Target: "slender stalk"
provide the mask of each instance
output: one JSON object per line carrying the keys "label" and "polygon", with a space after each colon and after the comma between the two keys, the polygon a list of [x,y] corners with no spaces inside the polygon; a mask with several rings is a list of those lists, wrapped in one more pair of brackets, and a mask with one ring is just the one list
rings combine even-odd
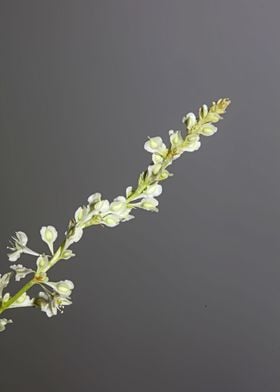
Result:
{"label": "slender stalk", "polygon": [[[204,125],[210,124],[217,121],[221,118],[220,114],[223,114],[230,102],[228,99],[221,99],[216,102],[213,102],[209,110],[205,104],[199,109],[199,117],[194,121],[192,117],[189,118],[190,122],[185,122],[187,129],[186,138],[179,140],[179,145],[171,142],[170,146],[166,151],[161,162],[157,165],[159,166],[156,171],[150,172],[151,167],[141,174],[138,181],[138,185],[131,194],[126,196],[126,206],[131,209],[139,207],[139,203],[131,203],[140,198],[142,193],[146,191],[148,187],[165,179],[170,175],[166,170],[176,157],[180,156],[184,149],[190,142],[188,138],[201,135],[209,136],[209,128],[207,133]],[[0,314],[10,308],[12,304],[16,301],[36,284],[41,285],[48,280],[46,273],[59,261],[66,258],[64,253],[70,245],[70,240],[72,240],[71,244],[78,241],[81,237],[76,241],[71,237],[77,228],[82,229],[95,225],[104,223],[101,213],[93,216],[88,221],[80,222],[75,213],[75,219],[71,220],[67,231],[63,241],[44,268],[38,268],[31,279],[19,290],[10,298],[5,302],[0,304]],[[186,151],[195,151],[194,149]],[[194,124],[190,125],[191,121]],[[54,250],[51,247],[51,252]],[[193,113],[190,114],[194,117]],[[152,209],[156,211],[158,209]]]}

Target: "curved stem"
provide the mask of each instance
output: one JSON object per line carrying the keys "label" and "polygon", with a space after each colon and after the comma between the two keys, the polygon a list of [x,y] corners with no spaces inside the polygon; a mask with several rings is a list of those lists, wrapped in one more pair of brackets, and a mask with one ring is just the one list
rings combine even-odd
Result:
{"label": "curved stem", "polygon": [[[36,272],[32,278],[7,301],[0,304],[0,314],[6,310],[25,293],[36,284],[40,284],[44,282],[47,271],[51,269],[58,261],[64,258],[63,255],[65,248],[67,249],[67,241],[68,235],[70,236],[71,231],[78,223],[72,220],[73,225],[69,227],[64,240],[63,241],[44,269]],[[230,103],[230,100],[226,99],[221,99],[216,102],[213,102],[208,112],[207,106],[203,105],[199,112],[199,118],[196,123],[188,128],[187,123],[185,123],[187,127],[187,135],[198,135],[202,133],[200,128],[205,124],[209,123],[216,122],[221,118],[220,114],[223,114]],[[169,150],[161,163],[160,170],[155,174],[146,177],[147,171],[142,173],[139,179],[141,179],[143,174],[143,182],[139,180],[137,188],[125,199],[128,205],[142,194],[147,188],[149,186],[156,182],[166,179],[161,177],[165,170],[172,162],[178,151],[176,146],[172,146],[172,142],[169,148]],[[93,225],[100,224],[102,221],[102,216],[96,215],[82,226],[83,229]],[[187,137],[185,138],[181,147],[184,147],[187,142]],[[130,204],[133,209],[138,205]]]}

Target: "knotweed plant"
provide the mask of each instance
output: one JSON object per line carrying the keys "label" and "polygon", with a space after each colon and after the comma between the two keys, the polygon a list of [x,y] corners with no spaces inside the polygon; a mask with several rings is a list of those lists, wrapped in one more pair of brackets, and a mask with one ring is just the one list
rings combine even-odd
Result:
{"label": "knotweed plant", "polygon": [[[131,213],[137,209],[157,212],[159,203],[157,198],[162,192],[162,182],[172,176],[168,169],[171,164],[185,152],[193,152],[199,150],[201,143],[201,136],[210,136],[217,132],[217,128],[214,124],[218,122],[231,101],[226,98],[213,102],[209,107],[204,104],[199,110],[198,117],[193,113],[188,113],[183,117],[184,131],[174,130],[169,130],[169,145],[167,146],[159,136],[149,138],[144,145],[145,150],[152,154],[151,162],[147,169],[139,175],[137,186],[127,186],[125,194],[117,197],[111,202],[102,198],[101,193],[95,193],[89,196],[86,204],[79,207],[70,221],[62,242],[56,249],[54,245],[58,235],[57,230],[52,226],[43,226],[40,231],[42,241],[46,243],[49,249],[48,253],[36,251],[29,248],[27,235],[21,231],[16,232],[10,242],[8,257],[9,261],[13,263],[10,267],[11,271],[0,276],[0,314],[12,309],[24,307],[33,307],[45,312],[48,317],[52,317],[63,311],[64,307],[71,304],[71,296],[74,285],[72,281],[66,280],[54,282],[49,280],[48,275],[49,270],[62,260],[69,260],[75,256],[71,248],[76,243],[81,240],[84,230],[92,226],[99,225],[111,228],[135,218]],[[28,276],[29,278],[15,294],[11,295],[7,290],[12,278],[19,283]],[[23,253],[34,257],[35,261],[32,268],[20,264],[19,260]],[[0,318],[0,331],[4,331],[7,325],[13,322],[10,318]],[[34,285],[39,289],[37,294],[31,298],[27,293]]]}

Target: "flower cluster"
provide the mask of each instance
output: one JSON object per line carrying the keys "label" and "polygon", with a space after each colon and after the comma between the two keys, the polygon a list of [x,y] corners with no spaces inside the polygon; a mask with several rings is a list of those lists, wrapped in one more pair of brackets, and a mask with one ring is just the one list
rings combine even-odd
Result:
{"label": "flower cluster", "polygon": [[[57,282],[51,282],[47,276],[47,272],[55,258],[54,253],[54,243],[57,238],[57,230],[52,226],[43,226],[40,231],[42,241],[46,243],[50,251],[50,255],[36,252],[27,247],[28,239],[27,235],[23,231],[16,232],[14,237],[12,237],[11,246],[7,248],[13,251],[7,255],[11,262],[15,262],[25,253],[36,257],[36,265],[34,269],[26,267],[21,264],[12,264],[10,267],[12,271],[0,276],[0,311],[7,308],[32,307],[40,308],[49,317],[57,315],[58,310],[62,312],[63,306],[71,304],[71,295],[74,285],[70,280],[66,280]],[[9,292],[3,293],[10,282],[12,276],[14,275],[15,281],[19,281],[32,273],[31,285],[38,284],[44,289],[44,292],[39,292],[37,297],[31,298],[27,295],[26,291],[24,291],[14,299]],[[61,252],[60,258],[68,259],[74,256],[73,252],[65,247]],[[12,320],[0,319],[0,332],[5,330],[7,324],[12,322]],[[69,244],[77,241],[78,237],[74,235],[69,236]]]}
{"label": "flower cluster", "polygon": [[[14,264],[10,267],[12,271],[0,276],[0,314],[10,308],[27,307],[39,308],[49,317],[57,315],[58,311],[62,312],[64,307],[71,304],[71,296],[74,285],[69,279],[56,282],[49,281],[48,272],[59,260],[67,260],[75,256],[70,247],[81,239],[86,228],[95,225],[101,225],[111,228],[134,218],[131,211],[138,208],[150,211],[158,211],[158,197],[162,192],[162,187],[160,183],[172,175],[167,169],[171,164],[185,152],[197,151],[201,145],[201,136],[210,136],[217,132],[217,128],[214,124],[219,121],[230,103],[229,99],[220,99],[209,106],[204,105],[199,109],[198,117],[193,113],[186,114],[182,120],[185,127],[184,132],[177,130],[169,130],[169,145],[167,146],[159,136],[149,138],[144,145],[144,149],[152,154],[150,164],[146,170],[140,174],[137,186],[130,186],[126,188],[125,195],[118,196],[111,201],[102,198],[101,193],[95,193],[89,196],[85,205],[79,207],[70,221],[64,238],[60,246],[55,251],[54,246],[58,236],[57,230],[52,226],[43,226],[40,230],[41,239],[47,245],[49,254],[34,251],[27,246],[28,238],[24,232],[20,231],[16,232],[10,243],[8,257],[12,263],[16,263],[24,253],[36,257],[34,268],[26,267],[22,264]],[[12,297],[9,292],[4,292],[9,284],[12,276],[14,276],[16,283],[31,275],[31,279]],[[31,299],[26,292],[35,285],[39,285],[43,290]],[[0,318],[0,333],[12,320],[5,318]]]}

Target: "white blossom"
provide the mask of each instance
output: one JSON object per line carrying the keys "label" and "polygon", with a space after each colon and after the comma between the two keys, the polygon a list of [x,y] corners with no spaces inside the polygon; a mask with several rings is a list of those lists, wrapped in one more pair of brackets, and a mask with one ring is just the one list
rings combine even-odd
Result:
{"label": "white blossom", "polygon": [[144,145],[144,149],[149,152],[154,153],[164,154],[167,150],[166,146],[163,142],[162,138],[160,137],[151,137]]}
{"label": "white blossom", "polygon": [[153,153],[152,156],[152,160],[154,164],[160,164],[162,163],[164,159],[161,155],[157,153]]}
{"label": "white blossom", "polygon": [[217,127],[210,123],[206,123],[208,124],[204,124],[199,130],[199,133],[205,136],[211,136],[217,132]]}
{"label": "white blossom", "polygon": [[67,249],[63,251],[61,255],[61,258],[65,260],[67,260],[75,256],[75,255],[72,251],[71,249]]}
{"label": "white blossom", "polygon": [[2,304],[5,304],[10,298],[10,293],[6,292],[8,293],[5,293],[2,299]]}
{"label": "white blossom", "polygon": [[31,299],[26,293],[23,293],[14,303],[9,306],[11,308],[27,307],[35,305],[34,304],[34,298]]}
{"label": "white blossom", "polygon": [[102,221],[106,226],[110,227],[114,227],[120,223],[122,220],[122,222],[127,221],[134,218],[134,216],[130,215],[131,210],[125,197],[123,196],[118,196],[111,202],[109,210],[110,213],[103,216]]}
{"label": "white blossom", "polygon": [[122,196],[117,196],[110,205],[110,211],[114,214],[118,215],[118,216],[122,217],[123,214],[126,214],[127,210],[128,210],[126,198]]}
{"label": "white blossom", "polygon": [[152,198],[143,198],[142,201],[134,205],[136,206],[143,209],[150,211],[154,211],[156,212],[158,211],[157,207],[159,203],[158,200],[155,199],[151,197]]}
{"label": "white blossom", "polygon": [[186,151],[191,152],[195,151],[199,149],[201,145],[200,139],[198,135],[188,135],[185,140],[183,150]]}
{"label": "white blossom", "polygon": [[131,195],[133,191],[133,187],[132,186],[128,186],[126,189],[126,196],[127,198]]}
{"label": "white blossom", "polygon": [[20,231],[19,231],[15,233],[15,237],[12,237],[11,245],[13,246],[7,248],[13,251],[12,252],[8,254],[8,257],[11,262],[13,262],[17,261],[20,257],[22,253],[38,256],[39,254],[30,249],[26,246],[28,241],[28,237],[27,236],[24,232]]}
{"label": "white blossom", "polygon": [[71,300],[68,298],[55,293],[52,294],[44,292],[40,292],[37,301],[42,311],[46,313],[48,317],[51,317],[56,315],[59,310],[62,314],[64,306],[66,306],[72,304]]}
{"label": "white blossom", "polygon": [[101,193],[95,193],[88,197],[88,201],[91,213],[92,213],[92,217],[94,215],[101,214],[101,215],[107,212],[108,212],[110,203],[109,202],[108,200],[102,200],[102,196]]}
{"label": "white blossom", "polygon": [[0,332],[4,331],[6,329],[6,325],[13,322],[12,320],[9,320],[5,318],[1,319],[0,320]]}
{"label": "white blossom", "polygon": [[98,214],[102,214],[101,215],[109,211],[110,204],[108,200],[101,200],[97,202],[96,202],[93,207],[93,211],[94,215]]}
{"label": "white blossom", "polygon": [[0,277],[0,299],[2,299],[3,293],[3,291],[8,285],[9,284],[12,273],[10,272],[9,272],[5,274],[1,277],[1,274]]}
{"label": "white blossom", "polygon": [[186,126],[189,131],[197,122],[197,121],[196,117],[194,113],[191,112],[187,114],[183,117],[182,121]]}
{"label": "white blossom", "polygon": [[153,198],[158,196],[161,195],[162,191],[162,186],[160,184],[156,183],[155,183],[151,185],[147,187],[147,188],[142,194],[142,196],[150,198],[152,197]]}
{"label": "white blossom", "polygon": [[120,222],[120,217],[118,215],[114,214],[108,214],[102,218],[102,223],[109,227],[113,227],[117,226]]}
{"label": "white blossom", "polygon": [[94,204],[99,201],[100,201],[102,196],[101,197],[101,193],[95,193],[91,195],[88,198],[88,202],[90,205]]}
{"label": "white blossom", "polygon": [[172,149],[172,159],[174,160],[180,157],[184,151],[183,146],[184,139],[183,138],[181,134],[181,131],[176,131],[170,130],[169,133],[170,138],[170,142]]}
{"label": "white blossom", "polygon": [[163,166],[159,163],[156,164],[152,165],[149,165],[148,168],[148,175],[150,176],[154,175],[155,176],[159,173],[162,167]]}
{"label": "white blossom", "polygon": [[18,281],[19,281],[24,278],[29,274],[35,272],[31,269],[27,268],[20,264],[16,264],[18,265],[14,265],[10,266],[11,269],[15,271],[15,280]]}
{"label": "white blossom", "polygon": [[81,227],[75,226],[73,230],[69,236],[67,238],[65,244],[65,248],[67,248],[72,244],[78,242],[81,238],[83,234],[83,229]]}
{"label": "white blossom", "polygon": [[176,147],[181,145],[183,141],[182,134],[181,136],[181,131],[179,131],[169,130],[170,143],[172,147]]}
{"label": "white blossom", "polygon": [[53,282],[45,282],[44,284],[48,285],[50,287],[57,292],[60,296],[64,297],[68,297],[71,296],[72,290],[74,289],[74,285],[72,281],[68,280],[63,280],[65,281]]}
{"label": "white blossom", "polygon": [[84,224],[89,220],[91,219],[92,215],[91,211],[89,206],[82,206],[77,209],[74,215],[76,223],[82,226]]}
{"label": "white blossom", "polygon": [[57,238],[57,230],[52,226],[43,226],[40,231],[41,237],[44,242],[47,243],[52,255],[54,253],[53,249],[53,245],[55,241]]}
{"label": "white blossom", "polygon": [[205,118],[207,116],[208,112],[208,106],[205,104],[204,103],[200,109],[201,118]]}
{"label": "white blossom", "polygon": [[49,263],[48,256],[47,256],[43,254],[39,256],[36,261],[37,268],[37,272],[40,272],[44,271],[48,264]]}

